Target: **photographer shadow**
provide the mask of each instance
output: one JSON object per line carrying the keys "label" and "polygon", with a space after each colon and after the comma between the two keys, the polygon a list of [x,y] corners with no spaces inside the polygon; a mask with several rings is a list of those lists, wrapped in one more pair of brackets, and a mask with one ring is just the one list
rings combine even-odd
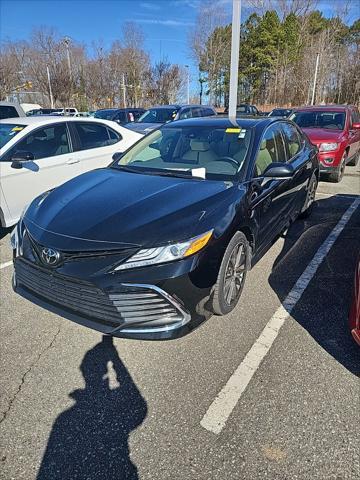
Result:
{"label": "photographer shadow", "polygon": [[[360,350],[351,336],[348,321],[348,315],[352,296],[354,273],[360,245],[360,224],[349,223],[318,268],[299,300],[291,311],[291,317],[301,325],[323,349],[353,374],[358,376],[360,372]],[[274,264],[269,280],[270,285],[286,309],[285,299],[319,247],[319,235],[323,235],[320,230],[328,227],[323,220],[317,224],[298,221],[291,225],[285,237],[284,245]],[[318,202],[323,209],[328,209],[331,204],[328,199]],[[327,230],[324,240],[329,235]]]}
{"label": "photographer shadow", "polygon": [[[142,423],[147,413],[147,404],[120,359],[114,346],[112,337],[104,336],[101,342],[86,353],[80,366],[85,382],[85,388],[71,392],[69,396],[76,401],[75,405],[59,415],[53,426],[36,480],[110,479],[133,480],[138,479],[137,467],[130,460],[128,441],[130,433]],[[109,366],[114,375],[109,375]]]}

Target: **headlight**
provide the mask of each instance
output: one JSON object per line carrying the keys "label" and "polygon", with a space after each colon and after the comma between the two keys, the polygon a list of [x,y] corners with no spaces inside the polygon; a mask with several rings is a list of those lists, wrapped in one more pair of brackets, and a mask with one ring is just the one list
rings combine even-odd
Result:
{"label": "headlight", "polygon": [[321,143],[320,146],[319,151],[322,152],[327,152],[336,150],[338,147],[338,143]]}
{"label": "headlight", "polygon": [[212,236],[213,230],[212,230],[184,242],[158,247],[147,249],[143,249],[131,257],[124,263],[115,268],[115,271],[147,266],[155,264],[164,263],[185,258],[196,253],[206,246]]}

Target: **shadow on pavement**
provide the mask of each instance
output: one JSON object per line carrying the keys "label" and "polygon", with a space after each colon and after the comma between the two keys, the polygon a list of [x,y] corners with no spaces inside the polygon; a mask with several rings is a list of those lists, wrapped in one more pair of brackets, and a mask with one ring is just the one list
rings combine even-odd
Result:
{"label": "shadow on pavement", "polygon": [[0,226],[0,240],[2,239],[11,232],[14,227],[10,227],[6,228]]}
{"label": "shadow on pavement", "polygon": [[[353,215],[326,257],[322,262],[300,299],[291,313],[291,317],[297,321],[313,338],[322,348],[352,373],[356,375],[360,375],[360,350],[352,338],[349,328],[348,319],[349,310],[352,297],[355,266],[360,247],[360,208]],[[333,211],[335,197],[318,201],[315,214],[320,222],[314,222],[312,216],[309,222],[297,221],[288,230],[283,248],[275,262],[268,281],[282,303],[322,243],[326,238],[348,206],[352,203],[352,199],[335,217]]]}
{"label": "shadow on pavement", "polygon": [[[111,337],[104,336],[101,342],[86,353],[80,366],[85,382],[85,388],[73,391],[70,395],[76,402],[74,406],[60,414],[53,426],[45,453],[38,473],[37,480],[113,479],[130,480],[138,479],[137,467],[130,461],[128,441],[129,434],[143,422],[147,413],[147,406],[145,401],[119,357]],[[110,361],[116,377],[112,384],[107,373]]]}

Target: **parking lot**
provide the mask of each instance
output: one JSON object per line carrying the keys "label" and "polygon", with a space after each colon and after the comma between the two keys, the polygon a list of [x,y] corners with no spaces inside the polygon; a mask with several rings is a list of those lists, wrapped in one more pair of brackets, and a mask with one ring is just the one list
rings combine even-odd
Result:
{"label": "parking lot", "polygon": [[[348,480],[360,477],[360,398],[359,394],[360,350],[352,340],[347,323],[356,257],[360,247],[360,206],[355,203],[360,193],[360,166],[347,168],[341,184],[321,182],[318,189],[316,208],[308,220],[294,222],[284,238],[280,238],[250,272],[238,307],[226,317],[214,316],[186,337],[166,342],[111,339],[50,313],[14,294],[11,287],[12,267],[9,230],[1,233],[1,379],[1,479],[158,479],[327,479]],[[243,363],[270,321],[279,320],[279,308],[287,302],[289,292],[297,298],[288,316],[283,316],[284,324],[268,344],[262,361],[253,368],[247,384],[243,377]],[[322,255],[303,286],[293,288],[318,251]],[[340,220],[341,225],[333,244],[326,242]]]}

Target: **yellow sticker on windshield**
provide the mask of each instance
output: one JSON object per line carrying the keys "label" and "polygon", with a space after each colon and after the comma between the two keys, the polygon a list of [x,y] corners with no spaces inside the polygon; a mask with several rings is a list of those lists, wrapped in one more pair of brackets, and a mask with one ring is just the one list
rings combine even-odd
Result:
{"label": "yellow sticker on windshield", "polygon": [[15,127],[11,130],[14,132],[20,131],[25,128],[23,127]]}
{"label": "yellow sticker on windshield", "polygon": [[227,128],[225,132],[226,133],[240,133],[241,129],[239,128]]}

